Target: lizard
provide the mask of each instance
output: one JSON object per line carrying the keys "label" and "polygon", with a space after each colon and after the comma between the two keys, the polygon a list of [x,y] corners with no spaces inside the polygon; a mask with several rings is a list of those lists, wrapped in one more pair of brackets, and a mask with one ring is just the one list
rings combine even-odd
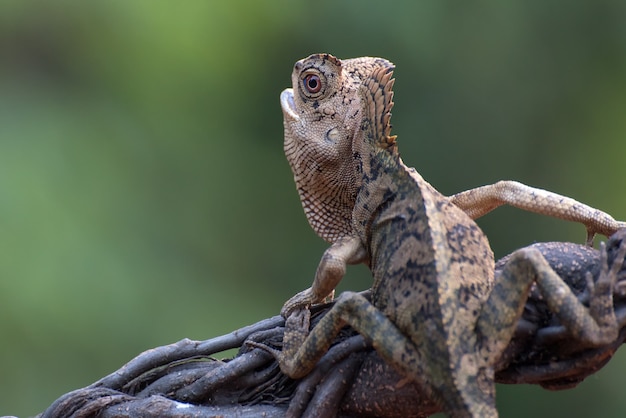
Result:
{"label": "lizard", "polygon": [[[511,182],[503,185],[516,193],[498,197],[499,184],[447,198],[401,161],[390,123],[393,94],[393,64],[382,58],[362,57],[343,61],[329,54],[315,54],[297,62],[292,73],[292,88],[282,91],[280,98],[284,119],[284,147],[308,221],[316,233],[331,244],[320,260],[312,286],[286,302],[281,312],[288,320],[282,352],[260,344],[251,344],[268,351],[276,357],[283,372],[293,378],[303,377],[314,367],[342,326],[349,325],[368,339],[381,357],[429,392],[451,417],[497,417],[493,366],[511,338],[532,284],[536,283],[548,305],[573,336],[589,346],[598,346],[616,338],[618,330],[611,301],[618,262],[605,266],[596,281],[587,280],[592,298],[589,310],[581,304],[537,250],[525,249],[515,251],[495,281],[493,253],[485,236],[473,219],[504,203],[585,224],[589,237],[598,232],[609,235],[626,225],[602,212],[560,195]],[[309,306],[331,296],[349,264],[366,263],[373,275],[371,302],[354,292],[343,292],[327,315],[309,332]]]}

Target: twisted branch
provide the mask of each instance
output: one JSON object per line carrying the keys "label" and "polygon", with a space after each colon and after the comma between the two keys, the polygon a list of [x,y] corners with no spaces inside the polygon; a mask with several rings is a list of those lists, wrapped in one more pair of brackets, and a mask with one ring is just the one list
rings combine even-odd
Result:
{"label": "twisted branch", "polygon": [[[144,352],[115,372],[82,389],[71,392],[61,397],[39,416],[43,418],[62,417],[190,417],[212,417],[217,415],[229,417],[338,416],[424,417],[441,411],[417,385],[406,379],[381,360],[364,339],[349,328],[345,328],[311,374],[296,382],[282,374],[273,358],[262,350],[250,349],[245,341],[254,341],[279,347],[282,341],[284,321],[282,317],[276,316],[224,335],[204,341],[184,340]],[[617,340],[605,346],[591,349],[579,345],[566,331],[548,309],[537,291],[532,290],[514,337],[496,367],[496,382],[515,384],[538,384],[549,389],[564,389],[573,387],[605,365],[626,338],[626,266],[622,265],[614,295],[614,306],[621,331]],[[597,275],[600,270],[600,252],[582,245],[565,243],[535,244],[558,274],[565,280],[582,302],[588,305],[590,296],[586,286],[586,274]],[[614,259],[622,238],[613,236],[607,244],[609,261]],[[313,307],[312,327],[327,312],[332,303]],[[235,357],[228,360],[217,360],[212,356],[233,348],[240,349]],[[498,262],[496,270],[506,261],[506,257]]]}

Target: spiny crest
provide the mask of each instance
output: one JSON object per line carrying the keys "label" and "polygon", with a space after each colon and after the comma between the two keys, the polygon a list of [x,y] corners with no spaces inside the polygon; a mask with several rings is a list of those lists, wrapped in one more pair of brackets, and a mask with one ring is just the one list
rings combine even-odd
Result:
{"label": "spiny crest", "polygon": [[342,66],[342,61],[338,58],[328,53],[316,53],[318,54],[313,54],[302,60],[297,62],[296,66],[303,62],[315,62],[320,61],[322,65],[328,63],[336,67],[335,70],[338,71],[337,77],[341,74]]}
{"label": "spiny crest", "polygon": [[391,110],[394,104],[393,99],[393,85],[396,80],[392,78],[394,67],[392,63],[386,62],[386,66],[375,68],[363,83],[361,90],[364,106],[364,110],[362,130],[366,132],[366,136],[375,146],[389,151],[393,154],[397,154],[396,139],[396,135],[391,135],[391,126],[390,122],[391,114]]}
{"label": "spiny crest", "polygon": [[318,54],[316,55],[324,61],[328,61],[339,67],[343,66],[341,60],[336,57],[332,55],[327,53],[322,53],[324,54]]}

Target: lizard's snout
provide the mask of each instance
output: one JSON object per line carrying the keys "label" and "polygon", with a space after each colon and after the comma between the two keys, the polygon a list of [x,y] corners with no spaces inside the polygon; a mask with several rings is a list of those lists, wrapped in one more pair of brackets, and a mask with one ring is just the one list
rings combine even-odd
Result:
{"label": "lizard's snout", "polygon": [[280,97],[280,101],[281,105],[285,118],[289,118],[295,121],[299,120],[299,116],[297,115],[294,98],[293,92],[293,88],[287,88],[281,93]]}

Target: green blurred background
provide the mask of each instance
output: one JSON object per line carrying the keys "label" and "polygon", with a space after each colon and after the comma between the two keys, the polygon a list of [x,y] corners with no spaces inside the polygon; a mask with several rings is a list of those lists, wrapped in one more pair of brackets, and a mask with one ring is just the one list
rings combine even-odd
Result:
{"label": "green blurred background", "polygon": [[[0,414],[34,415],[67,391],[82,387],[111,372],[145,349],[186,338],[207,339],[278,313],[283,301],[309,284],[325,244],[308,228],[282,150],[282,118],[277,96],[289,83],[293,62],[314,52],[329,52],[344,58],[365,55],[383,56],[397,64],[396,101],[393,120],[403,158],[446,195],[500,179],[514,179],[569,195],[625,219],[626,215],[626,2],[606,1],[457,2],[434,0],[400,3],[373,1],[264,2],[254,1],[192,1],[178,2],[113,0],[102,2],[3,0],[0,11]],[[626,413],[626,354],[621,351],[607,367],[574,390],[552,393],[533,387],[498,386],[498,401],[502,417],[623,417]],[[584,227],[503,208],[480,220],[498,256],[537,240],[584,240]],[[340,289],[365,289],[371,282],[365,267],[354,267]]]}

